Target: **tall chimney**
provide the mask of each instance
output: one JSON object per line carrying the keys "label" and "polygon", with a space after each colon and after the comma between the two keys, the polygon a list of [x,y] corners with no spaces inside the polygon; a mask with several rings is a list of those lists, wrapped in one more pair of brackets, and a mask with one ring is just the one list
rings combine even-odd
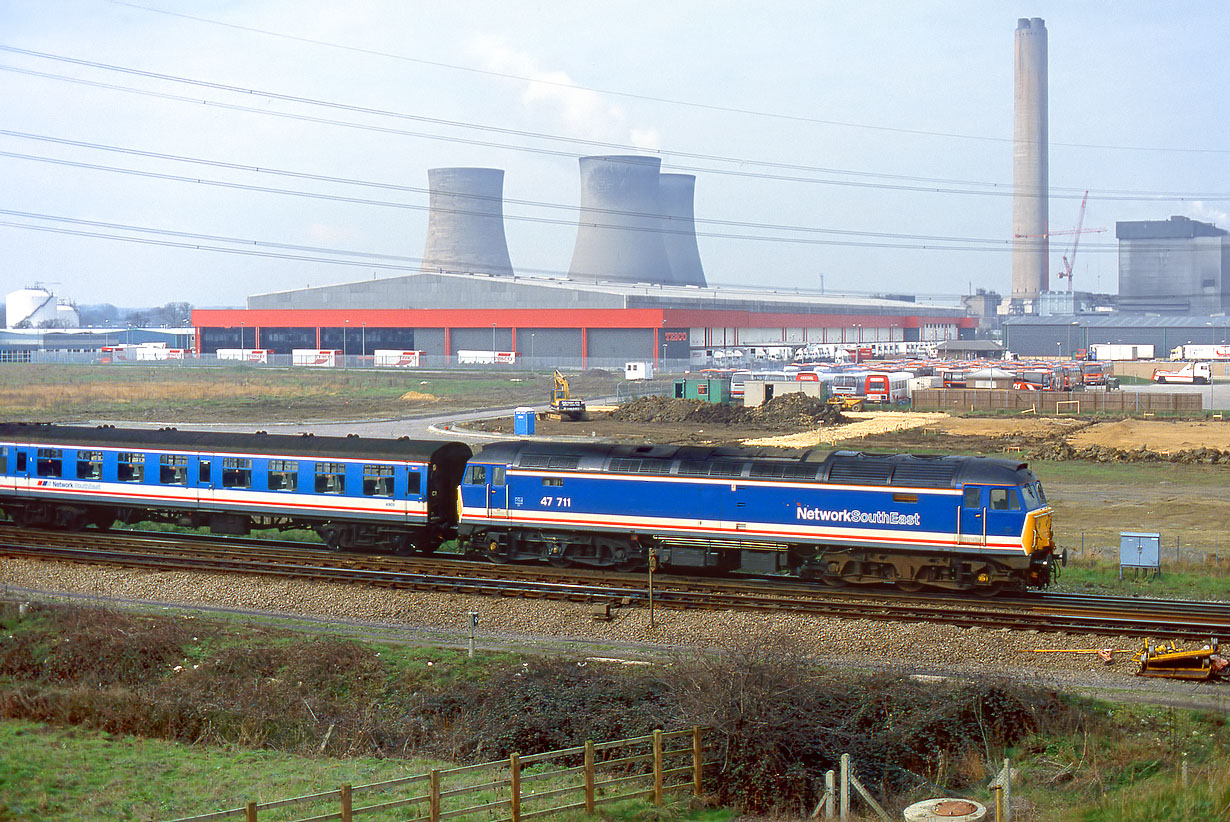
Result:
{"label": "tall chimney", "polygon": [[1011,298],[1033,299],[1049,288],[1048,177],[1047,32],[1042,18],[1020,18],[1015,33],[1014,132],[1013,153],[1013,232]]}
{"label": "tall chimney", "polygon": [[513,272],[504,231],[502,208],[502,191],[504,172],[498,168],[429,168],[430,209],[426,243],[421,266],[422,270],[511,276]]}
{"label": "tall chimney", "polygon": [[580,208],[577,237],[568,276],[575,279],[667,284],[673,282],[662,232],[662,203],[659,184],[661,158],[646,156],[592,156],[580,158]]}

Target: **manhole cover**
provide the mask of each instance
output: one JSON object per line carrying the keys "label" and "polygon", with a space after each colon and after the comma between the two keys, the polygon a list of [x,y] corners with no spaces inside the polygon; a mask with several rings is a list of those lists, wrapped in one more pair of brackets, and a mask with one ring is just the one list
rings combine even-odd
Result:
{"label": "manhole cover", "polygon": [[975,812],[978,808],[975,804],[962,800],[945,800],[938,803],[931,808],[931,811],[934,815],[942,817],[952,817],[967,816]]}

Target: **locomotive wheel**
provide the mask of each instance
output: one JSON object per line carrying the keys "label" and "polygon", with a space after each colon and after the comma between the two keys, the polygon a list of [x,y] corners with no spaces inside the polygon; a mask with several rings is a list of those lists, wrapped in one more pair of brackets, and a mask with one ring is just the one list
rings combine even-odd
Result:
{"label": "locomotive wheel", "polygon": [[916,593],[923,590],[923,584],[915,580],[899,579],[895,582],[895,587],[899,590],[906,593]]}
{"label": "locomotive wheel", "polygon": [[393,553],[398,556],[410,556],[416,553],[416,547],[407,534],[396,534],[390,540],[390,546]]}
{"label": "locomotive wheel", "polygon": [[557,568],[571,568],[575,564],[573,560],[566,556],[549,556],[548,559],[549,564]]}
{"label": "locomotive wheel", "polygon": [[332,526],[326,526],[319,528],[317,532],[329,550],[334,551],[341,551],[339,530]]}
{"label": "locomotive wheel", "polygon": [[997,582],[986,585],[976,586],[968,590],[976,596],[984,598],[990,598],[999,594],[1003,587],[1003,583]]}

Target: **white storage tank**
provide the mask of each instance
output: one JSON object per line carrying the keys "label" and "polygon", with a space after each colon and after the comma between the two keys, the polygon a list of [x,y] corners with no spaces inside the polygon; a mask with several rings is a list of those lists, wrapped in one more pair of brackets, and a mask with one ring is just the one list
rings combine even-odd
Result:
{"label": "white storage tank", "polygon": [[6,297],[6,321],[9,328],[24,327],[37,328],[43,322],[58,320],[58,308],[55,296],[49,290],[39,287],[31,287],[9,293]]}

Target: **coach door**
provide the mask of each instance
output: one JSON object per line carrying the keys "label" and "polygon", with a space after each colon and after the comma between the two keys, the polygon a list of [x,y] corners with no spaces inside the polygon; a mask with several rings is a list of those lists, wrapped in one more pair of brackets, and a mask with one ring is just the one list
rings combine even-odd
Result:
{"label": "coach door", "polygon": [[978,486],[968,486],[964,488],[959,516],[957,543],[963,546],[984,546],[986,541],[987,513],[985,505],[986,489]]}

